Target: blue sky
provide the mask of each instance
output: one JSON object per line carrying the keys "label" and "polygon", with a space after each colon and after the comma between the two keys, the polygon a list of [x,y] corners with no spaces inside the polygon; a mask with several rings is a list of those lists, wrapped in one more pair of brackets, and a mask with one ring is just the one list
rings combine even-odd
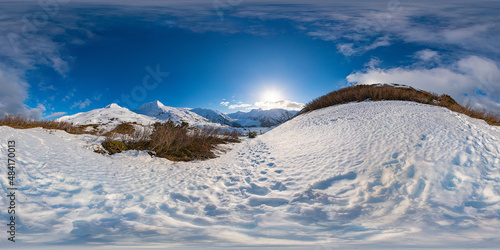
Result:
{"label": "blue sky", "polygon": [[0,15],[0,114],[21,114],[28,117],[49,119],[102,107],[114,102],[133,110],[143,103],[159,100],[167,106],[212,108],[226,113],[255,108],[279,108],[299,109],[303,104],[331,91],[353,84],[370,84],[382,82],[406,84],[429,91],[449,94],[460,102],[500,112],[500,52],[499,1],[443,1],[285,1],[239,1],[233,0],[197,1],[88,1],[48,0],[44,1],[3,1]]}

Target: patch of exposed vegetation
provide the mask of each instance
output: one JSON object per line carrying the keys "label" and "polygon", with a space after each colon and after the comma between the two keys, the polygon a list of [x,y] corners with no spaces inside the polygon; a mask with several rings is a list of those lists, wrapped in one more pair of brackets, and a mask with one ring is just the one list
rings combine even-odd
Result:
{"label": "patch of exposed vegetation", "polygon": [[114,134],[128,135],[132,135],[135,131],[135,130],[134,126],[129,123],[122,123],[120,124],[112,130],[103,135],[106,136],[110,136]]}
{"label": "patch of exposed vegetation", "polygon": [[130,139],[125,142],[129,149],[142,150],[146,150],[154,153],[158,157],[166,158],[173,161],[180,161],[203,160],[214,158],[217,156],[212,152],[218,144],[225,144],[231,142],[239,142],[237,131],[224,131],[218,128],[207,127],[202,129],[189,127],[188,123],[176,124],[169,121],[165,123],[157,123],[153,125],[152,131],[146,129],[132,134]]}
{"label": "patch of exposed vegetation", "polygon": [[257,132],[253,131],[254,132],[250,131],[247,133],[248,138],[256,138],[257,136]]}
{"label": "patch of exposed vegetation", "polygon": [[485,120],[488,124],[493,125],[500,126],[500,116],[491,112],[484,110],[476,110],[472,108],[470,104],[463,106],[459,104],[452,98],[448,95],[437,95],[437,94],[415,89],[407,86],[391,85],[356,85],[331,92],[325,95],[315,99],[306,105],[305,107],[298,115],[319,109],[340,104],[344,104],[352,102],[359,102],[367,100],[377,101],[388,100],[411,101],[431,105],[445,107],[453,111],[467,115],[473,118]]}
{"label": "patch of exposed vegetation", "polygon": [[110,154],[120,153],[129,149],[126,144],[120,141],[110,140],[112,139],[107,138],[102,144],[103,148]]}
{"label": "patch of exposed vegetation", "polygon": [[16,116],[12,115],[7,115],[0,118],[0,126],[7,126],[18,129],[25,129],[41,127],[41,128],[48,129],[63,130],[68,133],[75,134],[95,134],[95,132],[90,132],[85,129],[90,126],[95,126],[94,124],[86,125],[73,125],[72,123],[60,121],[48,120],[38,120],[25,118],[19,115]]}

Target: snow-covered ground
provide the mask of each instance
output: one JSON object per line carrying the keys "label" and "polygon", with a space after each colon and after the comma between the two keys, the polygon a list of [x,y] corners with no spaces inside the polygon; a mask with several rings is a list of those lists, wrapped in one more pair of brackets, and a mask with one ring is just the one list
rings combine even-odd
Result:
{"label": "snow-covered ground", "polygon": [[[0,126],[1,162],[6,162],[7,150],[6,140],[16,140],[18,172],[18,242],[13,244],[5,240],[0,243],[1,247],[20,246],[67,247],[74,244],[97,247],[101,245],[167,247],[194,247],[293,246],[311,249],[327,249],[353,247],[375,248],[396,247],[487,247],[494,248],[500,245],[500,128],[489,126],[484,122],[438,107],[408,102],[357,102],[326,108],[299,116],[256,138],[244,141],[219,158],[201,162],[176,162],[150,157],[147,153],[131,151],[111,156],[100,155],[84,148],[95,140],[92,136],[70,135],[63,132],[48,133],[42,129],[18,130]],[[7,222],[7,196],[0,197],[0,218],[4,226]],[[0,174],[1,187],[7,192],[6,167],[1,167]]]}

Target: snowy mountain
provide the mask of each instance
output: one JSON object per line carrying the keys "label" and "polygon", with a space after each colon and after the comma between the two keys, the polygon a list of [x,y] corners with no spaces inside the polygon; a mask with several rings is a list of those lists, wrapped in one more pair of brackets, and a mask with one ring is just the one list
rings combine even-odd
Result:
{"label": "snowy mountain", "polygon": [[98,124],[102,127],[106,129],[111,129],[124,122],[141,124],[146,125],[154,123],[158,121],[156,118],[149,116],[138,114],[126,108],[121,107],[114,103],[103,108],[81,113],[69,116],[64,116],[56,120],[60,121],[64,121],[72,123],[76,125]]}
{"label": "snowy mountain", "polygon": [[149,116],[154,117],[160,120],[170,120],[176,123],[186,122],[192,125],[201,125],[205,124],[208,125],[211,123],[208,119],[193,112],[188,108],[178,108],[166,106],[158,101],[148,103],[144,104],[135,110],[135,112]]}
{"label": "snowy mountain", "polygon": [[224,124],[225,125],[234,126],[235,124],[232,118],[218,111],[210,109],[196,108],[195,108],[190,110],[190,111],[195,113],[205,118],[214,123]]}
{"label": "snowy mountain", "polygon": [[90,111],[62,117],[56,120],[70,122],[79,125],[98,124],[100,129],[109,130],[124,122],[141,124],[146,125],[161,121],[171,120],[176,123],[186,122],[194,126],[219,126],[224,125],[237,127],[256,126],[256,127],[263,126],[269,127],[279,124],[286,120],[284,117],[293,116],[297,112],[282,110],[253,110],[247,113],[239,112],[227,115],[215,110],[199,108],[192,109],[190,108],[180,108],[165,106],[159,100],[142,105],[133,112],[114,103],[109,105],[104,108],[92,110]]}
{"label": "snowy mountain", "polygon": [[[0,126],[0,137],[16,139],[16,164],[21,188],[15,191],[22,202],[17,214],[22,220],[22,243],[31,246],[69,246],[76,243],[96,242],[116,245],[167,246],[181,247],[199,245],[229,248],[249,246],[268,247],[298,246],[307,249],[352,248],[385,249],[389,246],[396,249],[417,248],[497,248],[500,244],[498,233],[500,225],[500,128],[441,107],[400,101],[382,101],[344,104],[313,111],[299,116],[256,138],[234,145],[233,149],[219,158],[201,162],[171,162],[165,159],[153,158],[145,152],[131,151],[110,156],[100,155],[84,148],[82,143],[89,141],[89,135],[70,135],[62,131],[51,133],[40,128],[19,130]],[[0,168],[0,185],[8,188],[8,168]],[[9,151],[6,143],[0,143],[0,155],[7,156]],[[0,201],[1,206],[7,207],[8,201],[5,195]],[[1,209],[0,217],[8,218],[7,210]]]}
{"label": "snowy mountain", "polygon": [[277,125],[282,123],[293,117],[299,111],[293,111],[282,109],[273,109],[269,110],[257,109],[253,109],[248,112],[243,112],[239,111],[235,113],[227,114],[230,118],[234,119],[234,121],[242,126],[258,126],[269,127]]}

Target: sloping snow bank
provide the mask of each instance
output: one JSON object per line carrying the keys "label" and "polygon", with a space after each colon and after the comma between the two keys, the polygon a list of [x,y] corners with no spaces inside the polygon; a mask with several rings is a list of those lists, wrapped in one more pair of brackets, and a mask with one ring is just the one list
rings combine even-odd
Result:
{"label": "sloping snow bank", "polygon": [[[325,249],[354,246],[371,248],[389,246],[466,247],[496,247],[500,242],[497,236],[500,228],[500,129],[443,108],[407,102],[363,102],[330,107],[302,115],[254,139],[236,145],[233,150],[219,158],[203,162],[177,163],[151,157],[143,152],[132,151],[110,156],[98,155],[84,148],[83,138],[61,132],[51,134],[41,129],[17,130],[0,126],[0,138],[17,140],[19,201],[19,238],[21,246],[34,246],[59,244],[112,245],[134,245],[199,247],[204,246],[301,246],[307,248]],[[1,188],[7,191],[6,167],[0,169]],[[1,142],[1,161],[6,159],[7,151],[6,142]],[[8,216],[5,209],[0,209],[0,219],[5,220]],[[8,200],[2,195],[0,205],[5,208]]]}

